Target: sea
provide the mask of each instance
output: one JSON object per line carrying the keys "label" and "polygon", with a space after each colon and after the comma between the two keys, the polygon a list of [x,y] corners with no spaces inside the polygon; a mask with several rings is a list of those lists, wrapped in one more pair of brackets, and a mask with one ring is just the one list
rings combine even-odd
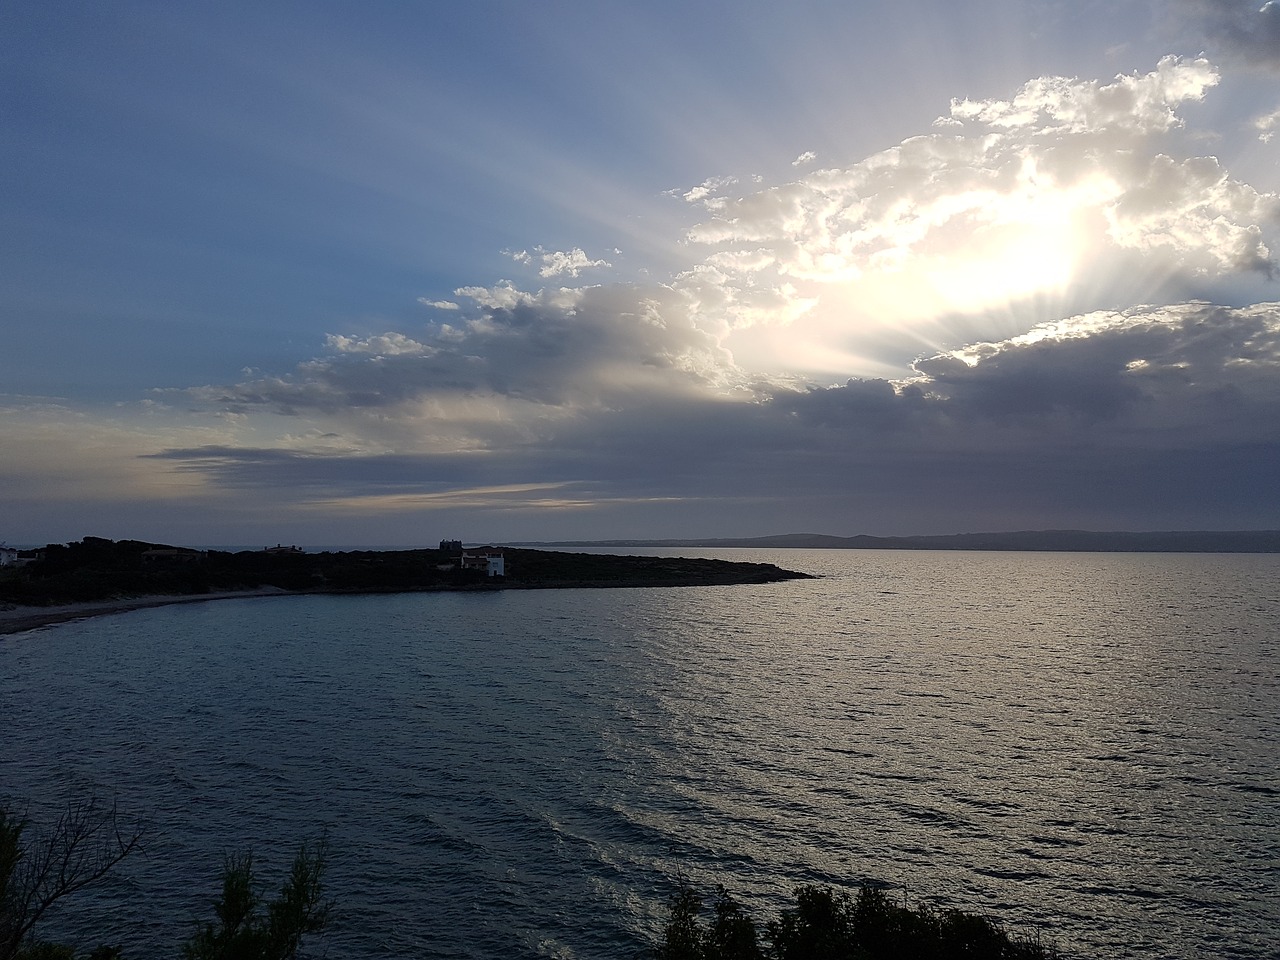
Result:
{"label": "sea", "polygon": [[801,885],[883,886],[904,903],[982,912],[1075,958],[1280,958],[1280,556],[765,550],[648,551],[772,562],[817,578],[752,586],[276,597],[152,608],[0,637],[0,795],[47,825],[70,799],[93,793],[145,827],[143,846],[102,885],[63,900],[42,925],[46,937],[122,945],[129,960],[174,957],[199,923],[211,920],[225,858],[250,852],[265,896],[281,886],[298,845],[327,837],[331,925],[308,945],[309,955],[343,958],[641,958],[659,942],[671,895],[683,882],[709,894],[720,884],[760,921],[777,915]]}

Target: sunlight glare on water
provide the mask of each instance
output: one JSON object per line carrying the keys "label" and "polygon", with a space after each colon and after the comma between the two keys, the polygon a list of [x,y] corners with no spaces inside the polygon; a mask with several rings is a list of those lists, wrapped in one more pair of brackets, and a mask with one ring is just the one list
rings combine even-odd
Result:
{"label": "sunlight glare on water", "polygon": [[252,848],[266,878],[277,883],[299,841],[329,832],[330,890],[338,905],[326,948],[333,956],[636,957],[655,941],[676,876],[727,887],[757,911],[775,911],[798,883],[886,882],[925,902],[990,912],[1017,930],[1039,930],[1076,957],[1274,957],[1280,913],[1280,695],[1280,556],[919,553],[884,551],[700,551],[820,573],[823,579],[744,587],[283,598],[157,608],[0,639],[0,791],[48,814],[74,785],[91,785],[151,821],[146,855],[126,862],[121,881],[67,906],[50,931],[123,943],[130,958],[170,957],[215,896],[223,853]]}

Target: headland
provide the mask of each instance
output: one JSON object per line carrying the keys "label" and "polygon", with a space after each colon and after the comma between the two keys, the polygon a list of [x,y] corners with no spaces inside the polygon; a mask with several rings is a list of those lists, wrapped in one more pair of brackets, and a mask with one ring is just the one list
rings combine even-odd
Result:
{"label": "headland", "polygon": [[424,549],[309,553],[297,547],[278,546],[236,552],[196,549],[129,540],[117,541],[88,537],[70,544],[52,544],[33,552],[25,563],[0,570],[0,634],[19,632],[50,624],[159,605],[290,594],[350,594],[531,589],[722,586],[771,583],[810,577],[772,564],[691,558],[608,555],[492,546],[464,548],[455,543]]}

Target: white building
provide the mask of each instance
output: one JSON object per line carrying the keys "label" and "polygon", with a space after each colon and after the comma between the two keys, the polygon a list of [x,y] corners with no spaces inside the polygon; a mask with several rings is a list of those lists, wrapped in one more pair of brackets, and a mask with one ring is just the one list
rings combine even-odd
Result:
{"label": "white building", "polygon": [[484,549],[474,552],[463,552],[460,565],[462,569],[484,569],[488,577],[505,576],[505,561],[502,552],[490,549]]}
{"label": "white building", "polygon": [[5,566],[15,565],[18,558],[19,551],[15,548],[0,544],[0,567]]}

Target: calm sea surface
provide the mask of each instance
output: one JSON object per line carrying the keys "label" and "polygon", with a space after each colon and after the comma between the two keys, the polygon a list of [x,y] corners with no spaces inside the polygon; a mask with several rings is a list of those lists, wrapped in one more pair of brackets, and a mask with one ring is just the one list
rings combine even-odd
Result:
{"label": "calm sea surface", "polygon": [[868,879],[902,887],[910,900],[991,912],[1021,931],[1039,929],[1075,957],[1280,957],[1280,556],[1040,554],[734,550],[703,554],[774,562],[823,579],[752,587],[271,598],[159,608],[0,638],[0,795],[28,799],[35,818],[47,818],[72,788],[92,787],[150,822],[145,854],[124,862],[119,883],[69,902],[46,932],[123,943],[130,959],[172,957],[196,920],[209,919],[224,853],[252,849],[264,880],[277,884],[299,842],[328,831],[336,922],[318,946],[331,957],[635,958],[658,937],[675,877],[728,888],[755,909],[771,913],[798,883],[853,885]]}

